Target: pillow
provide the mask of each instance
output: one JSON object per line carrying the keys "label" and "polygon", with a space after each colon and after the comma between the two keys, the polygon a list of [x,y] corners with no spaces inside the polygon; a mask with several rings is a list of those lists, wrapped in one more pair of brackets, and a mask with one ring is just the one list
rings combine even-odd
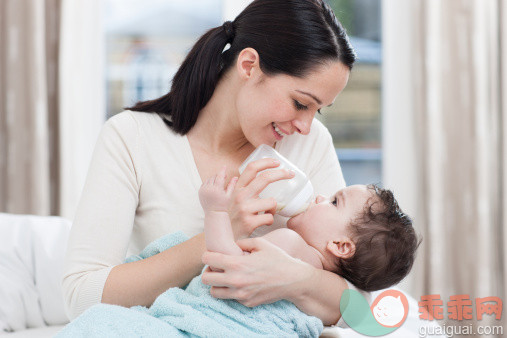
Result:
{"label": "pillow", "polygon": [[17,215],[0,213],[0,330],[5,331],[14,331],[43,326],[64,324],[69,321],[65,313],[62,294],[61,281],[63,270],[63,263],[71,222],[61,217],[44,216]]}

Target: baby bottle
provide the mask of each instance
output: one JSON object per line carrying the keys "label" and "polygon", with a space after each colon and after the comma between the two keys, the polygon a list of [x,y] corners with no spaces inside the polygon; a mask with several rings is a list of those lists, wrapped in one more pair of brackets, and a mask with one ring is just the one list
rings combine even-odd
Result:
{"label": "baby bottle", "polygon": [[289,169],[295,171],[294,178],[277,181],[270,184],[258,195],[262,198],[267,198],[274,197],[277,203],[276,213],[286,217],[291,217],[303,212],[307,209],[313,198],[313,186],[304,173],[288,160],[271,147],[262,143],[255,151],[254,150],[238,169],[241,174],[250,162],[265,158],[277,159],[281,163],[278,167],[265,170]]}

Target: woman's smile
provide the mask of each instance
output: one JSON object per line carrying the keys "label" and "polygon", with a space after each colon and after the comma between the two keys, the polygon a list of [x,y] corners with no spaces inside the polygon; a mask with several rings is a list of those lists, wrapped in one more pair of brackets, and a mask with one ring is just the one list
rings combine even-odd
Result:
{"label": "woman's smile", "polygon": [[275,136],[275,137],[278,141],[282,139],[286,134],[280,130],[280,129],[273,121],[271,124],[273,132]]}

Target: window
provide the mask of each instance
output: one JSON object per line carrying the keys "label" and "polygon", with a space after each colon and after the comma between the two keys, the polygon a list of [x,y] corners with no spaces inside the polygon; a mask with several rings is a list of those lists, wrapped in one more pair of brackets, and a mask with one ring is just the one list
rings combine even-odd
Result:
{"label": "window", "polygon": [[170,88],[170,81],[193,44],[205,31],[222,23],[222,0],[209,0],[191,1],[175,0],[171,1],[161,0],[106,0],[105,5],[106,41],[107,113],[109,117],[124,110],[123,108],[134,104],[139,101],[157,98],[168,92]]}
{"label": "window", "polygon": [[351,75],[347,86],[337,99],[334,105],[321,110],[323,115],[317,117],[327,126],[332,135],[346,181],[348,185],[355,184],[381,183],[381,104],[380,100],[381,68],[381,25],[380,0],[327,0],[333,9],[336,15],[348,32],[352,44],[356,51],[358,58]]}
{"label": "window", "polygon": [[[224,13],[230,12],[232,7],[240,7],[250,1],[228,0],[205,0],[195,1],[173,0],[106,0],[106,6],[107,100],[107,113],[109,117],[142,100],[154,99],[168,92],[171,79],[196,39],[208,29],[223,24]],[[381,160],[380,67],[381,63],[380,20],[380,0],[326,0],[332,7],[351,37],[351,41],[358,55],[358,59],[345,90],[340,94],[333,106],[322,109],[323,115],[316,115],[328,128],[332,134],[347,184],[365,183],[381,183]]]}

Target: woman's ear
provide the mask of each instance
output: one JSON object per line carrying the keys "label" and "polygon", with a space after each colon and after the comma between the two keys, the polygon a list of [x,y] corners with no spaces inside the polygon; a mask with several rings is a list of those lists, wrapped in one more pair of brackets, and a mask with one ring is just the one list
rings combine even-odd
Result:
{"label": "woman's ear", "polygon": [[355,244],[348,238],[343,238],[339,240],[329,241],[327,245],[327,250],[331,253],[336,257],[345,259],[349,258],[353,256],[355,252]]}
{"label": "woman's ear", "polygon": [[236,68],[241,78],[246,80],[260,76],[260,69],[259,56],[256,50],[249,47],[242,50],[237,57]]}

